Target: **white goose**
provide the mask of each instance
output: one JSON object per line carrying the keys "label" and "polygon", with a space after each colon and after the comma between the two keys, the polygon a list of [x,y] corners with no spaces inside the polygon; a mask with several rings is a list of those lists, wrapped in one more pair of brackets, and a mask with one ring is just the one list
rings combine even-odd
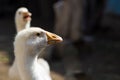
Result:
{"label": "white goose", "polygon": [[[27,8],[23,7],[21,8],[20,8],[16,11],[15,20],[17,32],[18,32],[24,29],[29,28],[30,28],[31,17],[31,13],[29,12]],[[9,71],[9,75],[11,79],[12,80],[23,80],[25,79],[20,79],[21,77],[19,73],[19,71],[17,65],[18,67],[17,63],[18,65],[17,58],[15,55],[15,60],[12,66]],[[42,59],[39,59],[39,62],[41,65],[42,66],[46,65],[46,71],[47,69],[49,74],[49,67],[47,63],[47,62]],[[51,74],[52,78],[54,78],[54,77],[58,79],[59,77],[60,80],[64,80],[62,76],[59,75],[54,73],[53,71]],[[35,80],[34,78],[33,80]],[[48,80],[47,78],[46,80]]]}
{"label": "white goose", "polygon": [[15,24],[17,32],[18,32],[26,28],[29,28],[31,25],[30,26],[31,22],[31,15],[32,15],[28,10],[27,8],[23,7],[19,8],[16,12],[15,17]]}
{"label": "white goose", "polygon": [[16,35],[14,43],[14,51],[16,59],[16,67],[17,67],[20,78],[20,80],[51,80],[50,72],[48,63],[43,59],[41,57],[38,61],[38,55],[42,55],[42,51],[44,50],[47,45],[57,43],[62,41],[62,38],[54,34],[44,30],[40,28],[36,28],[32,27],[34,28],[30,28],[22,30]]}
{"label": "white goose", "polygon": [[[18,9],[17,10],[15,14],[15,24],[17,32],[17,33],[22,30],[28,28],[30,28],[31,19],[31,15],[32,15],[28,10],[27,8],[23,7],[22,7]],[[16,80],[18,78],[19,80],[19,76],[16,63],[16,57],[15,59],[12,66],[10,67],[9,72],[9,76],[12,80]]]}

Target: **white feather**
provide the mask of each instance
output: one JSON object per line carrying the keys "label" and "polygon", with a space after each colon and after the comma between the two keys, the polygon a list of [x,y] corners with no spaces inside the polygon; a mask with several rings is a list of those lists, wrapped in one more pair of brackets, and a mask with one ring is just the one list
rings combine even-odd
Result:
{"label": "white feather", "polygon": [[[48,63],[42,58],[38,59],[38,55],[42,53],[42,52],[45,48],[47,45],[47,39],[45,34],[43,34],[39,39],[39,36],[37,39],[35,35],[32,35],[36,32],[40,32],[43,31],[43,32],[45,31],[39,28],[28,28],[30,29],[26,29],[19,32],[16,37],[14,43],[14,50],[16,63],[15,61],[14,66],[12,66],[10,70],[11,74],[14,74],[10,76],[14,77],[11,79],[21,78],[18,80],[51,80],[50,71]],[[20,73],[18,74],[16,76],[16,73]],[[43,39],[41,39],[42,36]],[[15,69],[17,70],[12,70]]]}

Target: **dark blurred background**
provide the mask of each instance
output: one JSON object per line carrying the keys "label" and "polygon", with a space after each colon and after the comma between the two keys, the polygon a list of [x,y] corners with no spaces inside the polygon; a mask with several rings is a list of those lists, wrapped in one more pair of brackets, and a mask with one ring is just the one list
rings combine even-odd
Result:
{"label": "dark blurred background", "polygon": [[[31,22],[35,25],[39,26],[43,25],[41,26],[50,26],[51,28],[48,28],[52,30],[51,27],[52,29],[52,27],[54,23],[54,19],[53,4],[57,1],[55,0],[50,0],[52,1],[46,0],[35,0],[37,1],[29,0],[1,0],[0,3],[0,17],[1,21],[5,20],[6,19],[10,20],[12,22],[13,26],[10,25],[10,29],[6,26],[4,26],[3,30],[5,27],[9,29],[6,29],[11,31],[6,31],[6,33],[2,33],[4,32],[1,28],[1,34],[6,34],[8,33],[10,35],[15,33],[14,25],[13,21],[14,23],[14,19],[15,11],[20,7],[26,7],[28,8],[31,13],[32,11],[33,16],[32,14],[33,21]],[[39,22],[34,21],[36,20]],[[2,22],[1,23],[2,25]]]}
{"label": "dark blurred background", "polygon": [[50,63],[51,69],[61,74],[65,75],[66,79],[67,80],[120,80],[120,1],[118,0],[0,0],[0,28],[1,26],[0,33],[0,50],[8,52],[8,53],[10,60],[11,65],[14,59],[13,50],[13,43],[14,37],[16,33],[14,19],[15,14],[16,10],[20,7],[27,7],[32,14],[32,26],[38,26],[46,30],[57,33],[58,34],[64,38],[64,42],[58,46],[58,45],[54,46],[50,51],[51,51],[47,59]]}

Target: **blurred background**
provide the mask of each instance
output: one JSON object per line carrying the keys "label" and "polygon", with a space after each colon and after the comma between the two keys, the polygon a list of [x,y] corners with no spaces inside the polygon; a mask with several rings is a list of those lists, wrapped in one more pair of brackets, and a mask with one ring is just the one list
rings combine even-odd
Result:
{"label": "blurred background", "polygon": [[20,7],[27,7],[32,14],[32,20],[31,25],[34,26],[38,26],[44,29],[55,33],[63,37],[64,40],[63,43],[50,47],[46,53],[45,58],[49,63],[52,70],[58,73],[63,76],[66,80],[120,80],[120,63],[119,65],[120,59],[120,1],[118,0],[0,0],[0,28],[1,26],[0,33],[0,80],[9,80],[5,78],[7,71],[12,64],[14,60],[13,45],[14,36],[16,35],[16,31],[15,27],[14,18],[16,10]]}

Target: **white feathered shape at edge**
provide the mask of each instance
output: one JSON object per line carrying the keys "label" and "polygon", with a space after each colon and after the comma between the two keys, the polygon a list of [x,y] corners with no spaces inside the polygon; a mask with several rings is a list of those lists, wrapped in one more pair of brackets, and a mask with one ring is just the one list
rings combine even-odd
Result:
{"label": "white feathered shape at edge", "polygon": [[[21,7],[19,8],[18,8],[15,14],[15,25],[17,32],[17,33],[22,30],[25,29],[30,28],[31,23],[30,25],[31,21],[31,15],[32,15],[28,10],[26,7]],[[16,61],[16,57],[15,59],[12,66],[10,67],[9,72],[9,77],[13,80],[14,79],[15,80],[19,79],[19,74],[17,68]]]}
{"label": "white feathered shape at edge", "polygon": [[33,27],[31,28],[21,30],[17,35],[16,35],[14,43],[14,51],[16,59],[16,67],[17,67],[20,78],[20,80],[51,80],[50,72],[48,63],[42,58],[39,59],[39,62],[38,59],[38,55],[42,55],[42,51],[46,48],[45,47],[51,44],[53,44],[58,43],[62,41],[62,38],[61,37],[57,35],[44,30],[40,28],[37,28]]}

